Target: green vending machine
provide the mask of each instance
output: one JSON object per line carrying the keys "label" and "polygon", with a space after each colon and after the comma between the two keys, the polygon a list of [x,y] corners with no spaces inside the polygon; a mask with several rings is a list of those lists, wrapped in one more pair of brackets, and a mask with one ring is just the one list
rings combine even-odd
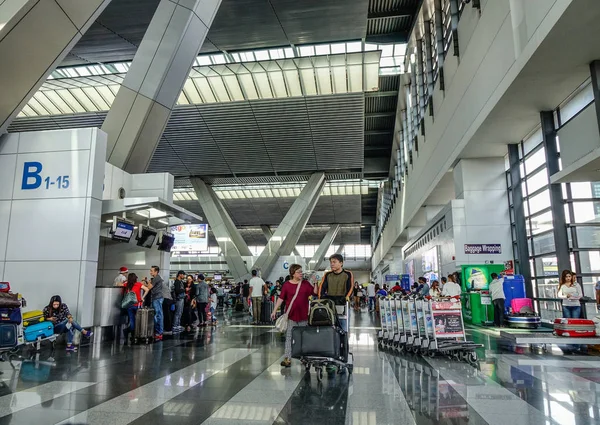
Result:
{"label": "green vending machine", "polygon": [[465,265],[461,266],[461,284],[463,293],[462,299],[464,322],[476,325],[481,325],[493,322],[493,308],[491,304],[491,298],[489,294],[489,285],[492,280],[491,275],[493,273],[499,274],[504,271],[504,265],[490,264],[484,265]]}

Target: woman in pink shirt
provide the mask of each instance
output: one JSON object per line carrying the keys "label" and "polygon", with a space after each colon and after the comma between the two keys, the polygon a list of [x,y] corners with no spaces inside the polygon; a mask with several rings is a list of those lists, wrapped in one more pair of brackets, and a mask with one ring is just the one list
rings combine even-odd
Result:
{"label": "woman in pink shirt", "polygon": [[302,267],[297,264],[292,264],[289,269],[290,273],[290,279],[283,285],[280,296],[271,315],[272,320],[275,320],[276,313],[284,300],[287,307],[288,319],[288,325],[286,334],[285,349],[285,357],[280,366],[291,367],[291,351],[292,331],[295,326],[307,326],[309,313],[309,301],[311,296],[316,293],[316,288],[309,282],[303,278],[303,274]]}

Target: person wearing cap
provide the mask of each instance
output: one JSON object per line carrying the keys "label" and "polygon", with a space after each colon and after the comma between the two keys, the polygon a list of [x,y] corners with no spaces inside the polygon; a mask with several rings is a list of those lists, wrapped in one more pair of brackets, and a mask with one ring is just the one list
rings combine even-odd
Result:
{"label": "person wearing cap", "polygon": [[181,270],[178,273],[174,282],[174,289],[175,313],[173,329],[173,333],[178,333],[183,331],[184,329],[181,325],[181,319],[183,311],[186,292],[185,289],[186,282],[184,280],[186,277],[185,271]]}
{"label": "person wearing cap", "polygon": [[121,267],[117,276],[114,280],[114,287],[123,287],[126,285],[128,272],[129,272],[127,267]]}

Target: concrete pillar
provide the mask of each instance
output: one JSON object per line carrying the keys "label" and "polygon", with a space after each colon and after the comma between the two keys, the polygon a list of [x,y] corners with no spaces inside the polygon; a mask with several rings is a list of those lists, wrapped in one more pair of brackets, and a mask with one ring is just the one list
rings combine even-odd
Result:
{"label": "concrete pillar", "polygon": [[323,261],[323,259],[329,248],[334,241],[340,229],[340,224],[332,225],[321,242],[312,258],[309,262],[307,266],[308,270],[316,270],[320,265]]}
{"label": "concrete pillar", "polygon": [[439,214],[444,207],[445,206],[439,205],[426,205],[425,208],[426,220],[426,224],[429,224],[431,220],[433,220],[437,214]]}
{"label": "concrete pillar", "polygon": [[0,68],[0,134],[4,133],[12,120],[22,109],[43,83],[61,62],[98,16],[110,2],[110,0],[87,0],[83,1],[63,0],[0,0],[0,56],[2,64]]}
{"label": "concrete pillar", "polygon": [[216,196],[213,191],[202,179],[194,178],[191,182],[208,222],[227,263],[230,271],[236,280],[248,274],[248,269],[242,258],[242,255],[235,241],[239,241],[241,236],[235,227],[227,223],[232,220],[219,203],[215,201]]}
{"label": "concrete pillar", "polygon": [[131,173],[142,173],[146,170],[193,64],[200,50],[222,0],[189,0],[183,1],[161,0],[124,81],[101,128],[108,134],[107,161]]}
{"label": "concrete pillar", "polygon": [[[329,266],[329,261],[330,260],[326,259],[321,262],[321,264],[317,267],[319,268],[315,268],[315,271],[319,271],[326,270]],[[335,252],[335,254],[341,254],[343,253],[345,248],[345,244],[341,244]]]}
{"label": "concrete pillar", "polygon": [[[457,266],[461,263],[472,264],[481,264],[486,261],[493,261],[497,264],[501,264],[505,261],[513,259],[511,230],[507,194],[504,157],[494,157],[493,158],[463,159],[455,167],[453,172],[456,198],[464,201],[460,203],[462,211],[453,212],[455,218],[453,224]],[[465,244],[477,244],[484,245],[501,244],[501,253],[480,254],[471,254],[465,250]]]}
{"label": "concrete pillar", "polygon": [[[271,228],[267,225],[261,225],[261,229],[267,241],[268,242],[271,238],[273,235]],[[295,246],[293,250],[292,249],[292,254],[296,256],[301,257],[301,256],[299,252]]]}
{"label": "concrete pillar", "polygon": [[[565,269],[572,270],[570,259],[568,237],[565,211],[561,183],[554,183],[549,186],[551,207],[553,220],[553,231],[559,275]],[[560,171],[559,156],[557,145],[557,132],[554,122],[554,116],[552,111],[541,111],[540,116],[546,160],[548,176],[552,176]]]}
{"label": "concrete pillar", "polygon": [[261,270],[263,276],[268,276],[277,260],[281,255],[289,255],[295,247],[318,200],[322,191],[325,181],[324,173],[315,173],[311,177],[275,232],[254,264],[254,268]]}

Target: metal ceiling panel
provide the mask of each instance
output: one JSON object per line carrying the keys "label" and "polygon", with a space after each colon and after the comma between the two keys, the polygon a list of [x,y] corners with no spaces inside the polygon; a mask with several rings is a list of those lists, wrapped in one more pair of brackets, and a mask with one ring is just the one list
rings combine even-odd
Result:
{"label": "metal ceiling panel", "polygon": [[364,38],[366,34],[366,19],[368,8],[368,0],[330,0],[326,1],[320,0],[270,0],[273,8],[291,43],[296,44],[303,44],[343,40],[356,40]]}
{"label": "metal ceiling panel", "polygon": [[306,98],[310,126],[315,144],[315,152],[319,169],[325,170],[340,169],[362,169],[364,163],[363,159],[364,109],[364,93],[330,97],[318,97]]}

